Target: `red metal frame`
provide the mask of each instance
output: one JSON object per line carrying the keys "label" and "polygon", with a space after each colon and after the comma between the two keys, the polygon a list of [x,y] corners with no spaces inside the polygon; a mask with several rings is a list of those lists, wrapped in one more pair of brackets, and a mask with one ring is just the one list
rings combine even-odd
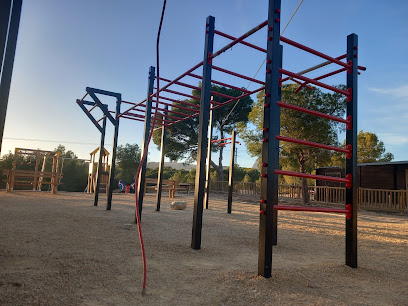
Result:
{"label": "red metal frame", "polygon": [[[302,75],[315,70],[323,67],[331,63],[331,61],[326,61],[328,62],[325,62],[302,71],[297,73],[298,75]],[[340,60],[346,58],[348,54],[344,54],[335,58],[336,60]],[[280,82],[284,82],[287,81],[291,79],[291,77],[287,77],[281,80],[283,81]],[[366,67],[360,66],[358,66],[358,69],[365,71],[366,69]]]}
{"label": "red metal frame", "polygon": [[203,61],[188,70],[184,73],[167,84],[163,87],[158,90],[158,92],[162,91],[166,89],[170,86],[174,84],[174,83],[178,81],[190,73],[195,70],[199,67],[203,65]]}
{"label": "red metal frame", "polygon": [[211,140],[211,144],[212,143],[223,141],[226,140],[230,140],[233,138],[231,137],[222,139]]}
{"label": "red metal frame", "polygon": [[350,65],[339,60],[335,58],[329,56],[320,52],[315,50],[296,42],[282,36],[281,35],[280,40],[293,46],[298,48],[315,55],[323,58],[327,60],[337,64],[346,68],[348,68],[351,66]]}
{"label": "red metal frame", "polygon": [[[260,88],[255,90],[237,97],[228,101],[224,102],[223,104],[217,105],[209,109],[212,110],[213,110],[221,107],[225,105],[233,102],[255,93],[260,91],[264,89],[264,87],[262,87]],[[170,126],[180,122],[187,119],[195,117],[199,115],[199,113],[197,113],[190,116],[188,116],[184,119],[179,120],[168,125]],[[213,103],[213,102],[214,101],[210,102]],[[161,101],[160,103],[162,103]]]}
{"label": "red metal frame", "polygon": [[279,135],[277,135],[276,138],[277,140],[282,141],[300,144],[319,148],[336,151],[348,154],[351,153],[351,149],[347,149],[329,145],[303,140],[293,138]]}
{"label": "red metal frame", "polygon": [[151,100],[154,102],[161,104],[170,106],[175,107],[181,109],[187,110],[188,111],[195,112],[199,113],[200,111],[198,110],[185,107],[177,105],[172,104],[165,102],[160,101],[158,102],[155,100]]}
{"label": "red metal frame", "polygon": [[331,90],[335,92],[340,93],[348,97],[350,96],[350,93],[346,91],[339,89],[333,86],[327,85],[327,84],[316,81],[313,79],[308,78],[289,71],[281,68],[279,68],[279,72],[286,75],[305,81],[327,89]]}
{"label": "red metal frame", "polygon": [[212,53],[211,58],[214,58],[218,56],[222,53],[229,49],[233,46],[239,43],[249,36],[266,26],[268,23],[268,19],[257,26],[253,28],[249,31],[244,34],[238,38],[237,38],[230,43],[213,54]]}
{"label": "red metal frame", "polygon": [[220,71],[237,77],[248,80],[252,82],[257,83],[262,85],[266,84],[265,83],[259,80],[242,75],[225,69],[212,65],[212,69]]}
{"label": "red metal frame", "polygon": [[[309,89],[312,90],[314,90],[314,88],[310,86],[308,86],[306,82],[303,83],[299,81],[294,78],[290,79],[300,85],[298,89],[304,86]],[[281,82],[282,84],[282,81]]]}
{"label": "red metal frame", "polygon": [[[185,113],[179,112],[172,110],[167,110],[163,108],[157,107],[154,108],[160,111],[166,111],[170,113],[178,114],[179,115],[184,116],[187,114]],[[159,102],[159,104],[171,105],[170,106],[173,104],[169,104],[164,102]],[[143,106],[145,107],[144,103],[139,106]],[[139,111],[141,110],[135,109],[133,110]],[[177,117],[179,119],[183,119],[178,117]],[[176,107],[175,105],[172,106]],[[143,112],[145,111],[143,110],[142,110]],[[169,115],[166,116],[169,117]],[[129,112],[125,113],[126,114]]]}
{"label": "red metal frame", "polygon": [[334,213],[339,213],[346,214],[346,218],[349,219],[351,218],[352,208],[350,204],[347,204],[345,209],[326,208],[318,207],[311,207],[293,206],[275,205],[274,204],[273,209],[277,210],[296,211],[305,211],[313,212]]}
{"label": "red metal frame", "polygon": [[[342,68],[337,70],[323,75],[313,79],[316,81],[317,81],[321,79],[335,75],[342,72],[347,71],[347,68]],[[307,88],[307,82],[303,82],[295,91],[295,93],[298,93],[302,87],[306,86]]]}
{"label": "red metal frame", "polygon": [[[189,88],[196,90],[201,91],[201,88],[196,86],[181,82],[174,82],[174,84]],[[211,94],[214,95],[222,97],[229,99],[234,98],[234,97],[220,93],[213,91],[211,91]],[[170,80],[163,78],[161,78],[159,79],[165,81],[170,82]]]}
{"label": "red metal frame", "polygon": [[225,102],[221,105],[218,105],[214,107],[211,107],[210,110],[213,110],[223,106],[224,105],[234,102],[243,98],[251,95],[265,89],[265,87],[263,86],[260,88],[255,90],[248,93],[242,95],[230,100]]}
{"label": "red metal frame", "polygon": [[275,174],[282,175],[299,177],[303,178],[307,178],[319,180],[331,181],[345,183],[347,188],[350,188],[351,182],[351,176],[347,175],[349,177],[344,178],[330,177],[331,176],[315,175],[306,173],[302,173],[290,171],[282,170],[274,170]]}
{"label": "red metal frame", "polygon": [[[267,50],[258,46],[252,44],[244,41],[243,40],[238,42],[240,43],[247,46],[257,50],[261,51],[265,53],[267,52]],[[214,30],[214,33],[226,38],[227,38],[234,41],[238,39],[237,38],[222,32],[218,31],[219,30]]]}
{"label": "red metal frame", "polygon": [[129,104],[133,105],[137,105],[137,103],[126,101],[122,100],[121,103]]}
{"label": "red metal frame", "polygon": [[160,99],[162,99],[174,102],[179,103],[190,106],[197,108],[200,108],[200,106],[198,105],[183,101],[184,100],[178,100],[162,96],[160,96]]}
{"label": "red metal frame", "polygon": [[294,110],[298,111],[317,116],[335,121],[343,123],[350,125],[351,124],[351,120],[347,120],[339,117],[334,116],[320,112],[301,107],[292,104],[286,103],[284,103],[280,101],[276,104],[278,104],[278,106]]}
{"label": "red metal frame", "polygon": [[168,89],[163,89],[162,91],[168,92],[174,94],[182,96],[193,99],[198,100],[200,100],[200,98],[190,95],[183,93]]}
{"label": "red metal frame", "polygon": [[[138,106],[144,105],[143,104],[147,99],[144,100],[138,103],[135,103],[134,106],[131,107],[125,111],[118,115],[118,118],[122,117],[125,113],[137,107]],[[126,100],[125,104],[127,102]],[[129,102],[128,102],[129,104],[131,103]]]}
{"label": "red metal frame", "polygon": [[[250,92],[246,89],[237,87],[232,85],[217,81],[213,80],[211,80],[212,83],[226,87],[228,87],[245,93]],[[195,78],[202,79],[202,77],[198,75],[191,73],[188,74],[188,75]]]}
{"label": "red metal frame", "polygon": [[[227,146],[225,145],[233,143],[231,142],[223,142],[224,143],[220,143],[218,146],[218,147],[223,146]],[[237,142],[240,146],[241,144],[239,141],[235,141],[236,144]]]}

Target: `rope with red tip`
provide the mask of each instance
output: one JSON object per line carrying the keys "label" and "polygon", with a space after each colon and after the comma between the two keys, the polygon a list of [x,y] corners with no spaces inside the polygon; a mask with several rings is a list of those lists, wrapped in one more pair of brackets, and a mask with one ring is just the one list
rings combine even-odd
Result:
{"label": "rope with red tip", "polygon": [[[146,260],[145,249],[143,239],[141,226],[140,219],[138,197],[138,192],[135,192],[135,202],[136,218],[138,229],[139,239],[142,253],[143,265],[143,279],[142,294],[144,294],[146,287],[146,281],[147,277],[146,268]],[[159,44],[160,36],[164,15],[166,4],[166,0],[164,0],[163,5],[159,28],[158,32],[156,48],[157,54],[157,60],[156,64],[157,68],[157,88],[159,89]],[[148,148],[151,140],[156,122],[158,112],[159,92],[157,89],[157,100],[155,108],[155,112],[148,140],[145,147]],[[144,150],[144,152],[136,174],[135,182],[135,186],[138,186],[140,173],[143,162],[145,159],[147,154],[147,150]],[[147,120],[148,118],[144,119]]]}

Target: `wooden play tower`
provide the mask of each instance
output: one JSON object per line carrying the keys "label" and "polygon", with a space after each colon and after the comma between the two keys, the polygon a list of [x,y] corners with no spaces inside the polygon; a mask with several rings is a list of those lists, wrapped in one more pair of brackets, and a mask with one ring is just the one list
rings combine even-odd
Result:
{"label": "wooden play tower", "polygon": [[[99,147],[90,153],[90,159],[88,175],[88,182],[87,193],[94,193],[96,188],[97,182],[98,161],[96,158],[97,154],[100,150]],[[99,193],[107,193],[108,188],[109,176],[109,168],[108,161],[110,153],[104,148],[102,158],[102,170],[100,178],[100,182]]]}

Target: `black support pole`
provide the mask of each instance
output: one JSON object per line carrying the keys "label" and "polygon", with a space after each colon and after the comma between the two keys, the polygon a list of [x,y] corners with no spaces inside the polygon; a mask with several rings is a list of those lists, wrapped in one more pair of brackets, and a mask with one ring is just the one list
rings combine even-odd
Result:
{"label": "black support pole", "polygon": [[233,183],[234,167],[235,149],[236,145],[235,143],[236,139],[236,135],[235,131],[232,131],[231,140],[231,154],[230,161],[229,176],[229,180],[228,199],[228,207],[227,211],[230,215],[231,214],[232,206]]}
{"label": "black support pole", "polygon": [[8,29],[10,17],[10,12],[12,1],[13,0],[2,0],[4,1],[0,1],[0,77],[1,75],[2,68],[5,52],[6,43],[7,39]]}
{"label": "black support pole", "polygon": [[[278,220],[278,211],[274,210],[272,221],[272,243],[273,245],[277,245]],[[279,68],[282,68],[283,48],[282,44],[281,46],[280,44],[279,64]],[[277,110],[279,118],[277,122],[278,126],[278,128],[276,128],[278,135],[280,134],[280,113],[281,115],[280,107],[278,107]],[[276,180],[276,204],[273,205],[278,205],[278,176],[275,176]],[[281,101],[281,84],[279,84],[278,91],[278,101]],[[279,73],[279,78],[281,78],[283,74]],[[278,153],[278,164],[279,166],[279,151]],[[279,141],[277,145],[279,149]],[[278,166],[277,167],[276,169],[278,169]]]}
{"label": "black support pole", "polygon": [[[209,196],[210,188],[210,179],[211,171],[210,173],[211,165],[211,148],[212,144],[211,144],[213,128],[212,129],[213,117],[213,111],[211,108],[210,113],[209,121],[208,138],[207,153],[206,174],[206,178],[205,199],[205,208],[208,209]],[[210,107],[214,106],[210,103]]]}
{"label": "black support pole", "polygon": [[114,186],[113,187],[115,172],[116,157],[117,151],[118,138],[119,128],[119,117],[122,98],[121,100],[121,94],[117,94],[116,97],[117,100],[116,103],[115,115],[114,134],[111,157],[111,163],[109,173],[109,180],[108,184],[110,185],[106,186],[109,188],[107,199],[107,205],[106,210],[111,210],[112,202],[112,198]]}
{"label": "black support pole", "polygon": [[358,36],[355,34],[350,34],[347,38],[347,62],[352,64],[352,68],[347,73],[347,85],[348,91],[351,91],[351,99],[348,99],[347,106],[347,117],[351,116],[352,126],[347,129],[346,134],[346,145],[351,146],[352,150],[351,158],[346,158],[346,175],[351,174],[352,178],[351,188],[346,188],[346,204],[351,204],[352,210],[351,219],[346,219],[346,265],[357,269],[357,207],[358,203],[357,192],[358,188],[357,183],[357,87],[358,65]]}
{"label": "black support pole", "polygon": [[213,51],[214,31],[214,27],[215,17],[209,16],[206,21],[206,29],[204,55],[201,97],[200,104],[199,127],[198,143],[196,177],[195,183],[194,202],[193,224],[192,231],[192,238],[191,247],[198,251],[201,247],[202,220],[205,182],[206,150],[207,149],[208,133],[209,113],[211,98],[211,83],[212,61],[211,55]]}
{"label": "black support pole", "polygon": [[[152,95],[154,86],[155,72],[155,68],[151,66],[149,70],[148,85],[147,97],[145,114],[144,135],[142,147],[142,158],[146,151],[145,159],[140,161],[142,164],[141,170],[139,176],[138,185],[137,187],[138,197],[139,215],[141,219],[143,200],[145,189],[145,179],[147,164],[148,139],[149,137],[151,125],[152,99]],[[136,213],[135,215],[135,222],[137,222]]]}
{"label": "black support pole", "polygon": [[268,16],[267,51],[265,94],[263,134],[262,155],[261,190],[259,241],[258,274],[267,278],[271,277],[272,265],[272,246],[276,237],[273,224],[277,216],[276,211],[272,208],[278,204],[278,177],[274,172],[275,169],[279,169],[279,143],[275,138],[280,132],[280,109],[277,104],[279,100],[279,76],[280,54],[280,18],[281,0],[269,0]]}
{"label": "black support pole", "polygon": [[[163,124],[162,129],[161,139],[160,156],[161,154],[160,160],[158,176],[157,190],[156,201],[156,211],[160,211],[161,198],[162,188],[162,183],[164,164],[164,153],[166,142],[166,128]],[[166,104],[163,119],[167,119],[168,111],[168,107]]]}
{"label": "black support pole", "polygon": [[94,194],[94,206],[98,205],[99,192],[100,184],[100,180],[103,169],[102,165],[104,149],[105,136],[106,128],[106,116],[103,120],[101,136],[99,151],[100,151],[96,176],[96,184]]}
{"label": "black support pole", "polygon": [[[1,55],[3,60],[3,64],[1,72],[0,87],[0,154],[1,152],[2,142],[4,130],[7,109],[14,62],[20,19],[21,14],[22,0],[14,0],[12,5],[9,25],[8,32],[7,41],[4,48],[6,50]],[[7,15],[7,11],[8,3],[6,3],[5,6],[6,11],[1,13],[1,17],[3,18],[3,14]],[[4,26],[5,20],[1,20],[2,31],[3,31],[2,35],[4,35]],[[7,0],[2,2],[9,2]],[[2,36],[0,39],[4,40]],[[2,4],[1,8],[4,6]],[[4,18],[8,19],[8,17]]]}

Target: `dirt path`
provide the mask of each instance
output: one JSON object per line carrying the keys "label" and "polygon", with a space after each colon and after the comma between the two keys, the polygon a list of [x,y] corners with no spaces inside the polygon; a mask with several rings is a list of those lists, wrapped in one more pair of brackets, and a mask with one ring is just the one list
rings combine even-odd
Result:
{"label": "dirt path", "polygon": [[[98,207],[93,207],[92,195],[77,193],[60,193],[54,196],[47,193],[29,192],[17,192],[10,194],[0,191],[0,305],[183,305],[225,305],[336,304],[408,305],[408,217],[362,212],[359,216],[359,269],[352,269],[344,265],[344,216],[316,213],[280,212],[279,219],[278,246],[273,249],[273,278],[267,279],[257,276],[258,236],[259,209],[257,205],[234,202],[232,215],[226,214],[226,200],[221,196],[212,197],[209,210],[204,210],[202,249],[197,251],[190,249],[193,206],[192,195],[178,197],[189,202],[185,211],[169,210],[169,198],[163,197],[162,212],[155,212],[154,195],[147,195],[144,203],[142,223],[147,255],[148,275],[146,296],[140,296],[142,280],[142,265],[136,225],[134,225],[134,196],[121,194],[115,195],[111,211],[106,211],[103,196]],[[124,224],[132,224],[130,231]]]}

